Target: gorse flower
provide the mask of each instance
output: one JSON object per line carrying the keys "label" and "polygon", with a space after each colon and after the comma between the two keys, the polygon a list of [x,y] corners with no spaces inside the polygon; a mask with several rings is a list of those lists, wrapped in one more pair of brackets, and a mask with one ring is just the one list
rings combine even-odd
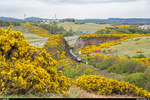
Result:
{"label": "gorse flower", "polygon": [[34,33],[40,36],[45,37],[49,36],[50,34],[48,31],[40,27],[33,25],[29,24],[25,24],[23,25],[30,29],[30,32]]}
{"label": "gorse flower", "polygon": [[59,63],[42,47],[35,47],[30,45],[24,38],[23,34],[20,32],[16,32],[12,31],[11,26],[6,30],[2,28],[0,30],[0,80],[0,93],[3,94],[20,94],[31,93],[35,94],[44,93],[66,93],[69,89],[71,85],[71,79],[68,78],[59,73],[55,66]]}
{"label": "gorse flower", "polygon": [[128,82],[120,81],[115,80],[102,77],[103,76],[89,75],[84,75],[80,77],[75,80],[74,84],[75,84],[79,87],[84,89],[90,92],[94,91],[95,92],[98,94],[103,95],[119,94],[123,95],[125,94],[137,96],[143,97],[150,98],[150,93],[148,91],[144,90],[141,88],[139,88],[133,85]]}

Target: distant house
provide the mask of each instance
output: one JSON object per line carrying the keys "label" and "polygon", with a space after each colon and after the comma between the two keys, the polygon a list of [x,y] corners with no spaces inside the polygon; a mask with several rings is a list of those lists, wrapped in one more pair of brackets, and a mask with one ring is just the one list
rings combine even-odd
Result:
{"label": "distant house", "polygon": [[61,20],[57,19],[45,19],[40,22],[43,24],[48,24],[52,22],[59,22]]}
{"label": "distant house", "polygon": [[150,29],[150,25],[142,25],[144,26],[139,26],[139,28],[147,30],[148,29]]}
{"label": "distant house", "polygon": [[50,22],[50,20],[45,20],[45,19],[40,22],[43,24],[49,24]]}

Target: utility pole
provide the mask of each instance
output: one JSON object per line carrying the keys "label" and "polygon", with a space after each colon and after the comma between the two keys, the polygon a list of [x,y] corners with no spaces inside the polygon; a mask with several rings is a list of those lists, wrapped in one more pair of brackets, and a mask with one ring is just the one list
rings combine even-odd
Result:
{"label": "utility pole", "polygon": [[54,19],[55,21],[53,22],[57,23],[57,17],[55,13]]}
{"label": "utility pole", "polygon": [[24,20],[25,22],[26,15],[25,13],[24,16]]}

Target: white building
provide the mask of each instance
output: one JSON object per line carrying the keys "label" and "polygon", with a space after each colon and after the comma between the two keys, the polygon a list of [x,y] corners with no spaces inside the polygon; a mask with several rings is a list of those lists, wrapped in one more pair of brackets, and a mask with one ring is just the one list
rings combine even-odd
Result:
{"label": "white building", "polygon": [[45,19],[40,22],[43,24],[48,24],[52,22],[59,22],[59,19]]}
{"label": "white building", "polygon": [[139,28],[147,30],[148,29],[150,29],[150,25],[142,25],[144,26],[139,26]]}

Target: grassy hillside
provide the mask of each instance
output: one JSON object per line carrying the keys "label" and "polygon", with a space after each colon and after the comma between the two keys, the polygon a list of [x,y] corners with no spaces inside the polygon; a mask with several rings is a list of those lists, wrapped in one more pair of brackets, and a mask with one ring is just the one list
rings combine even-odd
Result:
{"label": "grassy hillside", "polygon": [[62,26],[67,30],[71,29],[75,32],[87,31],[90,32],[95,32],[99,29],[104,28],[111,25],[107,24],[100,24],[90,23],[80,24],[76,24],[72,22],[65,22],[63,23],[58,23],[59,26]]}
{"label": "grassy hillside", "polygon": [[144,52],[142,54],[146,56],[146,57],[150,57],[150,51],[149,53],[150,47],[150,37],[136,37],[138,38],[129,39],[125,41],[118,45],[115,45],[109,48],[112,50],[107,54],[122,56],[135,56],[139,54],[141,54],[136,52],[138,51],[140,51]]}

